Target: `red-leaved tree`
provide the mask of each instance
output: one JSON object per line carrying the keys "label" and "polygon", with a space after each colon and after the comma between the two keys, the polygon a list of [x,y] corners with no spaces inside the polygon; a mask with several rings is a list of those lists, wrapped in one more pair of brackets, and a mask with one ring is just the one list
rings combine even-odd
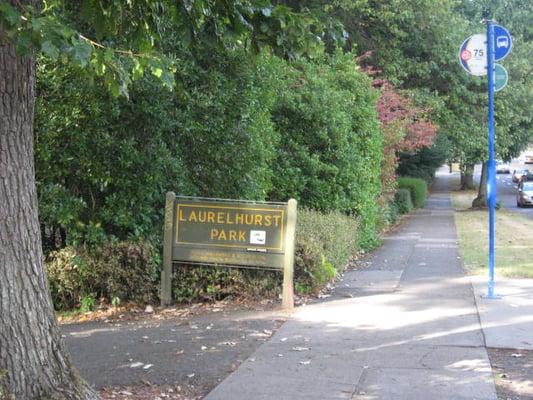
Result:
{"label": "red-leaved tree", "polygon": [[[429,119],[429,110],[416,106],[412,100],[398,90],[387,80],[381,77],[381,71],[373,66],[362,66],[363,71],[373,78],[372,85],[381,92],[377,105],[377,110],[384,136],[383,160],[381,177],[383,192],[386,198],[390,198],[396,191],[396,171],[398,164],[398,152],[413,152],[423,147],[431,146],[439,128]],[[372,53],[368,52],[356,58],[356,62],[359,64]]]}

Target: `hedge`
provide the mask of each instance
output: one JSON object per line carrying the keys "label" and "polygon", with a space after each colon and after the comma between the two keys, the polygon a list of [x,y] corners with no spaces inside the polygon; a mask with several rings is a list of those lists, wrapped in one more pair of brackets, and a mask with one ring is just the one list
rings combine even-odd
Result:
{"label": "hedge", "polygon": [[335,277],[345,266],[350,256],[358,250],[358,236],[360,229],[360,224],[354,217],[348,216],[336,211],[331,211],[327,213],[322,213],[310,210],[302,209],[298,211],[295,251],[295,286],[298,293],[316,293],[328,281]]}
{"label": "hedge", "polygon": [[412,210],[413,206],[411,194],[410,190],[406,188],[399,188],[395,195],[394,201],[400,214],[407,214]]}
{"label": "hedge", "polygon": [[[49,254],[46,262],[49,282],[55,309],[60,310],[79,308],[86,312],[95,307],[98,302],[112,304],[129,302],[150,303],[158,302],[157,295],[159,280],[156,258],[152,247],[145,243],[121,242],[107,242],[103,247],[90,250],[84,247],[69,246]],[[359,223],[356,218],[334,211],[323,213],[306,209],[298,210],[295,250],[295,289],[297,293],[304,294],[316,293],[345,267],[351,255],[357,251]],[[173,289],[174,297],[177,302],[189,302],[207,300],[217,300],[230,296],[243,297],[275,296],[282,292],[282,274],[278,272],[239,269],[190,266],[176,266],[174,270]]]}
{"label": "hedge", "polygon": [[91,311],[99,301],[116,304],[126,302],[151,303],[157,299],[158,277],[157,254],[152,246],[146,243],[137,243],[125,242],[109,242],[100,247],[89,249],[82,247],[69,246],[57,251],[50,253],[46,261],[46,265],[50,289],[55,309],[64,310],[79,307],[84,311]]}
{"label": "hedge", "polygon": [[[300,207],[297,249],[296,281],[298,290],[311,293],[336,274],[356,248],[369,249],[376,245],[383,215],[380,204],[383,138],[376,110],[377,93],[372,87],[371,79],[355,66],[353,54],[332,53],[313,59],[301,59],[292,63],[267,53],[251,58],[242,50],[218,52],[212,49],[193,55],[178,49],[177,57],[183,60],[176,72],[179,89],[172,93],[162,90],[155,79],[144,77],[131,85],[130,100],[108,96],[99,77],[89,86],[77,67],[58,65],[41,60],[38,72],[39,97],[36,108],[36,170],[41,229],[50,266],[53,294],[56,307],[61,308],[93,304],[96,299],[127,301],[149,299],[154,288],[131,293],[127,290],[129,278],[114,270],[119,264],[102,253],[113,243],[145,242],[160,253],[165,192],[170,190],[183,195],[258,200],[285,201],[292,197],[297,199]],[[278,274],[194,267],[176,269],[175,296],[180,300],[215,299],[241,293],[262,293],[278,290]],[[151,286],[160,266],[158,259],[145,266]],[[385,217],[387,221],[396,219],[396,209],[390,208]],[[113,279],[120,276],[120,288]]]}
{"label": "hedge", "polygon": [[398,180],[398,188],[405,188],[409,190],[411,194],[411,198],[414,208],[422,208],[424,207],[427,190],[427,184],[425,180],[419,178],[405,177],[399,177]]}

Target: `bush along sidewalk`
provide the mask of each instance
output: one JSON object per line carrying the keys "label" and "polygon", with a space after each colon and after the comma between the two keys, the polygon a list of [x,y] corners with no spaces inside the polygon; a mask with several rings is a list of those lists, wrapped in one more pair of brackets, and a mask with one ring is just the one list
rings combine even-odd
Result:
{"label": "bush along sidewalk", "polygon": [[[158,276],[158,261],[152,247],[145,243],[111,242],[98,249],[70,246],[50,254],[47,260],[48,275],[55,308],[62,311],[75,309],[84,312],[93,310],[99,303],[114,305],[130,302],[143,303],[157,302]],[[359,250],[358,242],[360,225],[357,218],[335,211],[325,213],[301,208],[298,212],[295,251],[295,290],[297,294],[316,294],[345,267],[350,257]],[[173,290],[174,298],[178,303],[219,300],[229,296],[255,298],[260,296],[275,297],[281,293],[282,276],[280,272],[181,265],[174,268]]]}
{"label": "bush along sidewalk", "polygon": [[[424,180],[419,178],[405,177],[401,177],[397,179],[399,189],[408,189],[410,192],[412,203],[415,208],[423,208],[424,206],[427,193],[427,184]],[[404,194],[400,196],[405,196]]]}
{"label": "bush along sidewalk", "polygon": [[394,202],[400,214],[408,214],[413,208],[413,204],[410,190],[406,188],[399,188],[396,193],[394,198]]}

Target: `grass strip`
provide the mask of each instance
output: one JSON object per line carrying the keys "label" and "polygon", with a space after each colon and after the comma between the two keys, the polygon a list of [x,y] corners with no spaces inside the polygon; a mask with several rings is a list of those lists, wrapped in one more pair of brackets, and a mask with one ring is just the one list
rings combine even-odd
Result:
{"label": "grass strip", "polygon": [[[533,226],[533,220],[518,215],[504,209],[500,209],[496,213],[495,230],[496,234],[495,265],[496,274],[503,277],[524,278],[533,278],[533,242],[532,238]],[[488,271],[488,210],[470,210],[471,202],[477,194],[473,191],[452,192],[452,205],[454,209],[455,222],[458,234],[460,250],[467,272],[473,275],[486,275]]]}

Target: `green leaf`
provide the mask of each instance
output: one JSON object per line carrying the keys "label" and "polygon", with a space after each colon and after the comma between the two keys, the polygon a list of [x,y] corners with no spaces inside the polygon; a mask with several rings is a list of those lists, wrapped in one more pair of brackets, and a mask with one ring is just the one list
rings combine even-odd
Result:
{"label": "green leaf", "polygon": [[75,44],[73,48],[73,59],[79,63],[83,67],[85,67],[89,61],[93,49],[92,46],[85,41],[82,40]]}
{"label": "green leaf", "polygon": [[143,76],[144,72],[144,68],[141,64],[137,58],[133,58],[134,66],[132,70],[132,78],[133,80],[137,80],[141,78]]}
{"label": "green leaf", "polygon": [[120,94],[120,87],[119,83],[115,80],[112,80],[109,84],[109,88],[111,92],[111,93],[114,97],[118,97]]}
{"label": "green leaf", "polygon": [[158,67],[154,67],[153,69],[152,67],[152,74],[158,78],[162,78],[161,77],[163,73],[163,72],[162,68]]}
{"label": "green leaf", "polygon": [[54,60],[58,58],[59,54],[59,50],[52,42],[47,40],[48,41],[44,41],[41,45],[41,51],[47,56]]}
{"label": "green leaf", "polygon": [[261,12],[264,16],[269,17],[272,15],[272,9],[268,7],[266,7],[262,9]]}
{"label": "green leaf", "polygon": [[0,12],[3,16],[3,20],[4,18],[11,26],[18,25],[21,21],[21,15],[14,7],[9,4],[2,2],[2,4],[0,4]]}

